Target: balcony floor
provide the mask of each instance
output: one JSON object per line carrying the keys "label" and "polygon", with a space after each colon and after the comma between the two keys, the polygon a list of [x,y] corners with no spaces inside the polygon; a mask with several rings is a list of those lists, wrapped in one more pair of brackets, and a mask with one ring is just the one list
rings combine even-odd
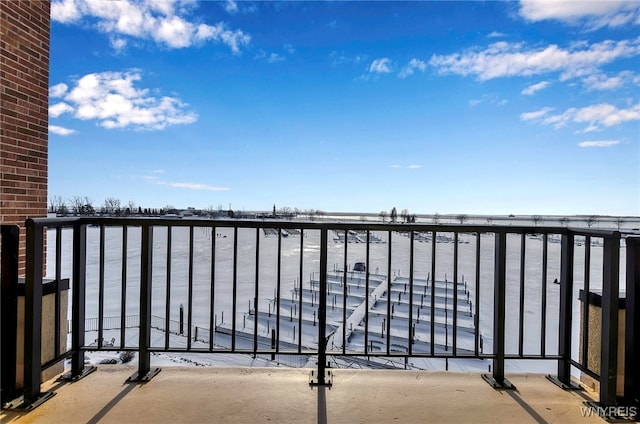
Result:
{"label": "balcony floor", "polygon": [[509,380],[517,387],[517,391],[493,390],[478,374],[472,373],[384,370],[334,370],[333,385],[329,387],[313,387],[308,385],[310,369],[166,367],[147,384],[133,384],[124,382],[137,369],[120,365],[101,365],[96,372],[75,383],[46,382],[42,390],[55,390],[55,396],[31,412],[1,411],[0,418],[1,423],[168,423],[191,422],[232,423],[415,423],[423,422],[480,423],[510,422],[523,423],[577,423],[604,422],[596,417],[583,417],[581,410],[584,400],[591,400],[586,392],[563,391],[540,375],[508,375]]}

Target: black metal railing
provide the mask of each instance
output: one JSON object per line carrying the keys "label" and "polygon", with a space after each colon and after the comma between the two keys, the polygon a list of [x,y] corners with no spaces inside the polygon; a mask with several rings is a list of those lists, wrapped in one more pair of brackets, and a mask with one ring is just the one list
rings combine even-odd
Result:
{"label": "black metal railing", "polygon": [[[572,369],[589,374],[600,382],[600,403],[614,405],[616,400],[621,233],[614,231],[579,230],[551,227],[361,223],[109,218],[28,219],[25,357],[25,399],[40,398],[40,327],[45,235],[49,239],[47,260],[56,280],[71,279],[71,347],[55,359],[71,359],[71,379],[85,374],[85,352],[94,350],[138,352],[138,370],[131,381],[146,381],[160,370],[151,366],[152,352],[234,353],[272,356],[301,355],[318,356],[313,383],[328,384],[328,366],[340,366],[339,360],[362,357],[374,361],[379,358],[444,361],[477,361],[490,367],[485,379],[496,387],[511,387],[505,376],[505,360],[557,361],[557,383],[570,387]],[[602,291],[601,346],[589,346],[585,335],[578,341],[579,291]],[[637,238],[626,238],[627,305],[634,305],[639,282]],[[638,308],[627,308],[627,341],[627,355],[637,354]],[[628,364],[624,396],[637,396],[638,382],[636,366]],[[590,369],[584,352],[595,348],[600,351],[599,370]],[[131,328],[130,315],[138,316],[138,326]],[[589,301],[582,304],[584,316],[589,316]],[[98,326],[88,329],[86,319],[96,320]],[[595,331],[586,321],[582,331]],[[114,325],[113,315],[120,317],[120,326]],[[170,328],[179,322],[178,334]],[[85,343],[87,332],[93,342]]]}

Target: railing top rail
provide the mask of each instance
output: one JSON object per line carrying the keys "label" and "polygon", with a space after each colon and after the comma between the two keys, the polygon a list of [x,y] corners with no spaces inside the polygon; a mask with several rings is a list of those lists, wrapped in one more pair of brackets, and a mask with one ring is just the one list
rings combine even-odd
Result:
{"label": "railing top rail", "polygon": [[32,225],[38,227],[69,227],[79,223],[86,225],[123,226],[150,226],[186,227],[277,228],[285,229],[332,230],[358,230],[406,232],[410,231],[419,232],[495,233],[516,234],[571,234],[581,236],[604,237],[621,237],[621,232],[612,230],[573,228],[546,226],[521,226],[499,225],[463,224],[429,224],[329,221],[322,222],[297,220],[291,221],[260,219],[219,219],[187,218],[178,219],[172,218],[150,217],[57,217],[55,218],[30,218],[26,220],[27,226]]}

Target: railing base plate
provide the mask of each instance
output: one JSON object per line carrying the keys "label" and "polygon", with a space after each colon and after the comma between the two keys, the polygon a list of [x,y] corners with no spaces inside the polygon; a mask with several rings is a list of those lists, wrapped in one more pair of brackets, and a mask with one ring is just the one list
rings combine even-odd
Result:
{"label": "railing base plate", "polygon": [[57,381],[61,381],[74,382],[79,380],[87,376],[97,370],[97,367],[93,366],[89,367],[85,367],[79,375],[75,376],[70,372],[62,375],[57,379]]}
{"label": "railing base plate", "polygon": [[546,378],[557,386],[564,390],[572,390],[579,391],[583,390],[581,386],[572,383],[568,384],[566,384],[559,380],[556,376],[548,375],[547,374]]}
{"label": "railing base plate", "polygon": [[482,378],[490,385],[495,389],[506,390],[517,390],[515,386],[505,378],[502,382],[500,382],[494,379],[493,376],[486,374],[482,374]]}
{"label": "railing base plate", "polygon": [[151,368],[146,374],[141,376],[138,371],[135,373],[126,380],[126,382],[137,383],[145,383],[149,381],[156,375],[161,371],[161,368]]}
{"label": "railing base plate", "polygon": [[24,399],[24,396],[21,396],[5,405],[5,408],[9,410],[22,411],[30,411],[36,408],[57,394],[54,392],[45,392],[39,394],[36,400],[29,402]]}
{"label": "railing base plate", "polygon": [[331,370],[325,370],[324,377],[324,382],[320,382],[319,375],[316,370],[311,370],[309,378],[309,386],[332,386],[333,375]]}

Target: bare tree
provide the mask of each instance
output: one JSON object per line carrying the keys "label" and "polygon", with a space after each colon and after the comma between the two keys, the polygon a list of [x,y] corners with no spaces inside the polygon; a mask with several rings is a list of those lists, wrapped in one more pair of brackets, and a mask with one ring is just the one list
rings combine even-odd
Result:
{"label": "bare tree", "polygon": [[401,211],[401,215],[400,215],[404,223],[408,222],[409,216],[409,214],[408,209],[404,209]]}
{"label": "bare tree", "polygon": [[59,214],[61,210],[66,207],[65,202],[62,197],[62,196],[57,195],[53,195],[49,200],[50,206],[50,212]]}
{"label": "bare tree", "polygon": [[588,217],[585,220],[588,226],[588,228],[590,228],[594,225],[593,224],[597,222],[597,215],[592,215]]}
{"label": "bare tree", "polygon": [[393,207],[391,210],[390,215],[390,219],[392,223],[395,223],[397,219],[397,212],[396,207]]}
{"label": "bare tree", "polygon": [[81,215],[83,210],[84,202],[84,198],[79,196],[74,196],[73,198],[69,200],[69,205],[70,203],[71,210],[74,215]]}
{"label": "bare tree", "polygon": [[435,224],[439,224],[440,218],[440,214],[436,212],[433,216],[433,220]]}
{"label": "bare tree", "polygon": [[382,222],[385,222],[387,214],[387,212],[383,210],[379,212],[379,217],[380,217]]}
{"label": "bare tree", "polygon": [[492,225],[493,221],[493,217],[492,216],[488,216],[486,219],[487,225]]}
{"label": "bare tree", "polygon": [[103,207],[103,211],[108,214],[112,214],[118,215],[120,212],[120,200],[116,198],[112,197],[109,197],[105,199]]}
{"label": "bare tree", "polygon": [[464,214],[459,214],[461,215],[457,215],[456,218],[460,223],[460,224],[464,224],[464,222],[468,220],[468,215]]}

